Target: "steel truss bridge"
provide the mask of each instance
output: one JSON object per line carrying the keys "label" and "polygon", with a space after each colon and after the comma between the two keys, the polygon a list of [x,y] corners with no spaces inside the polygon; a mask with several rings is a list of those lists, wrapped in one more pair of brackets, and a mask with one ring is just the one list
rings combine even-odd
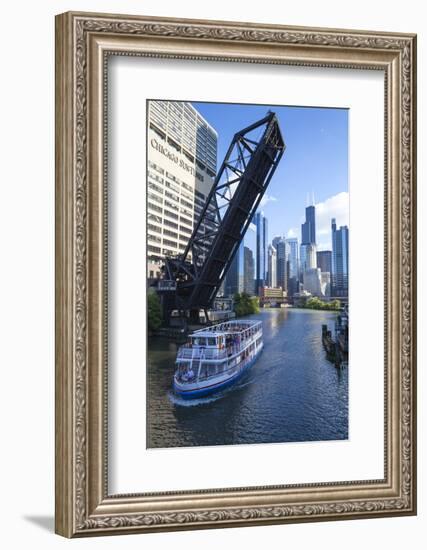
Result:
{"label": "steel truss bridge", "polygon": [[157,289],[162,301],[164,319],[168,321],[173,310],[178,310],[183,318],[189,311],[191,320],[197,322],[200,309],[204,310],[207,319],[207,311],[211,306],[249,225],[279,163],[285,149],[285,145],[275,113],[269,111],[266,117],[241,130],[234,135],[201,213],[195,224],[192,235],[183,254],[176,257],[167,258]]}

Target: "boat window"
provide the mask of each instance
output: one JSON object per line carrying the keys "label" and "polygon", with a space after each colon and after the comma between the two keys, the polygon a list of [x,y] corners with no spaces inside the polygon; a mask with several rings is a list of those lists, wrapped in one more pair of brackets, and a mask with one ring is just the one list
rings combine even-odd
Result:
{"label": "boat window", "polygon": [[197,346],[205,346],[206,344],[206,338],[202,337],[197,337],[193,338],[193,344]]}
{"label": "boat window", "polygon": [[212,337],[208,337],[210,338],[207,338],[208,344],[210,346],[216,346],[217,342],[216,343],[216,338]]}

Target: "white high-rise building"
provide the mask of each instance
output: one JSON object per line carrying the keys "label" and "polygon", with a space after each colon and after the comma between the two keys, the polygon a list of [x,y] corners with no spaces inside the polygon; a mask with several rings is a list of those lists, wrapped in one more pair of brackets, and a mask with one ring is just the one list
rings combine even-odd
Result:
{"label": "white high-rise building", "polygon": [[329,297],[331,294],[331,276],[329,272],[321,272],[321,287],[322,295],[325,296]]}
{"label": "white high-rise building", "polygon": [[218,133],[190,103],[169,101],[148,101],[147,175],[147,277],[159,277],[160,269],[165,257],[183,253],[212,186],[216,175]]}
{"label": "white high-rise building", "polygon": [[268,264],[267,279],[267,283],[270,288],[274,288],[277,287],[277,252],[275,247],[269,244],[268,249]]}
{"label": "white high-rise building", "polygon": [[319,297],[325,295],[322,288],[322,284],[321,273],[320,268],[309,268],[304,273],[304,290],[308,291],[313,295]]}
{"label": "white high-rise building", "polygon": [[300,249],[300,263],[302,276],[304,277],[304,273],[309,270],[317,268],[317,251],[316,244],[312,243],[310,244],[301,244]]}

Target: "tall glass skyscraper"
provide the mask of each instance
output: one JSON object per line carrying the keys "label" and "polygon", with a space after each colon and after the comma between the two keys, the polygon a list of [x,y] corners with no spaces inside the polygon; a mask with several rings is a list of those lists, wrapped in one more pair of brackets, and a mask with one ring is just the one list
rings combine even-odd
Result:
{"label": "tall glass skyscraper", "polygon": [[336,221],[334,217],[331,222],[332,238],[332,295],[339,297],[348,297],[348,278],[349,256],[349,231],[347,226],[341,226],[338,230],[336,227]]}
{"label": "tall glass skyscraper", "polygon": [[305,212],[306,221],[301,226],[301,236],[300,259],[301,279],[305,284],[304,273],[309,270],[317,268],[316,247],[316,235],[315,212],[315,205],[306,207]]}
{"label": "tall glass skyscraper", "polygon": [[317,254],[317,267],[319,267],[323,273],[331,273],[332,269],[332,253],[329,249],[325,251],[318,251]]}
{"label": "tall glass skyscraper", "polygon": [[266,286],[267,282],[267,274],[268,268],[267,264],[268,258],[268,223],[266,218],[262,212],[257,212],[254,219],[256,230],[256,293],[258,294],[260,287]]}
{"label": "tall glass skyscraper", "polygon": [[299,278],[300,274],[299,253],[298,238],[287,238],[286,241],[288,256],[287,269],[287,287],[288,295],[291,296],[299,291]]}
{"label": "tall glass skyscraper", "polygon": [[243,260],[244,268],[244,292],[253,296],[255,292],[255,263],[254,256],[252,250],[248,246],[244,246]]}
{"label": "tall glass skyscraper", "polygon": [[254,229],[250,226],[242,240],[224,279],[224,294],[227,298],[237,293],[245,292],[251,295],[255,295],[255,279],[256,237]]}
{"label": "tall glass skyscraper", "polygon": [[301,244],[300,249],[300,262],[302,277],[304,272],[310,269],[317,268],[317,264],[316,243],[310,243],[312,244],[306,243],[308,244]]}
{"label": "tall glass skyscraper", "polygon": [[282,288],[283,291],[288,291],[288,267],[289,251],[289,247],[285,239],[276,240],[277,260],[277,286]]}
{"label": "tall glass skyscraper", "polygon": [[306,207],[306,221],[302,224],[301,229],[301,244],[316,244],[316,236],[315,213],[315,205],[310,206]]}
{"label": "tall glass skyscraper", "polygon": [[244,241],[242,240],[235,254],[232,262],[230,266],[226,275],[224,287],[225,296],[232,296],[237,293],[242,293],[244,290],[244,270],[245,266],[244,257]]}

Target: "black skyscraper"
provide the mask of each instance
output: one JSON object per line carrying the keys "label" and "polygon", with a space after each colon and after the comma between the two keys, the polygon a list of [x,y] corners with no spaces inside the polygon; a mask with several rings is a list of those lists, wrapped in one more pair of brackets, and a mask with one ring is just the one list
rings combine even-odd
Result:
{"label": "black skyscraper", "polygon": [[315,206],[314,205],[306,207],[306,221],[302,224],[301,229],[301,234],[302,240],[301,244],[315,244],[316,242],[315,214]]}

